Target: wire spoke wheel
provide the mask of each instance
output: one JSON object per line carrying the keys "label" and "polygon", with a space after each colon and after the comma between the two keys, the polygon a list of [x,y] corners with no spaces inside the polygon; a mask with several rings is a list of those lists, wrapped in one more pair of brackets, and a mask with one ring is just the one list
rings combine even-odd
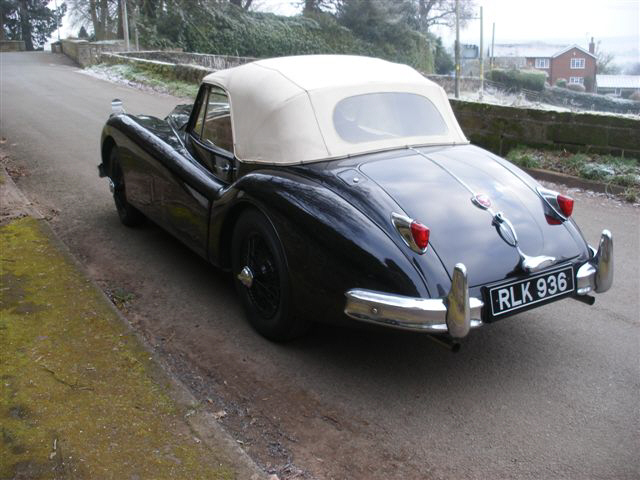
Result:
{"label": "wire spoke wheel", "polygon": [[244,211],[235,224],[231,247],[232,272],[237,290],[250,323],[261,334],[272,341],[286,341],[301,335],[307,328],[307,322],[293,313],[292,291],[285,254],[276,231],[270,220],[260,211],[251,208]]}
{"label": "wire spoke wheel", "polygon": [[244,252],[245,264],[253,274],[252,286],[248,288],[248,294],[256,308],[263,317],[267,319],[272,318],[277,313],[280,302],[280,275],[275,265],[275,259],[266,242],[259,234],[254,232],[249,235],[245,241]]}

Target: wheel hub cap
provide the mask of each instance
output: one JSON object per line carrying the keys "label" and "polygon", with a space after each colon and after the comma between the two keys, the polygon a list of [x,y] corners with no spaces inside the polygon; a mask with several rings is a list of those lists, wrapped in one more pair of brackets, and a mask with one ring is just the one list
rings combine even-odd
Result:
{"label": "wheel hub cap", "polygon": [[252,270],[247,266],[245,266],[237,276],[238,279],[245,287],[250,288],[252,287],[254,276]]}

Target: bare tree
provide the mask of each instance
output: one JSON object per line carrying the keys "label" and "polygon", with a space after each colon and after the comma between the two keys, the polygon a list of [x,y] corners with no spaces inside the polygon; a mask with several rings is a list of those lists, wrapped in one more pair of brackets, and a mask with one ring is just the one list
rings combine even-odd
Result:
{"label": "bare tree", "polygon": [[120,18],[121,4],[120,0],[67,0],[68,7],[71,19],[74,26],[91,26],[96,39],[103,40],[122,37],[121,16]]}
{"label": "bare tree", "polygon": [[[438,25],[454,26],[455,22],[455,0],[417,0],[418,14],[418,19],[421,29],[424,33],[428,32],[431,27]],[[460,20],[461,25],[464,25],[468,20],[474,16],[476,6],[474,0],[459,0]]]}
{"label": "bare tree", "polygon": [[620,68],[616,65],[612,63],[615,57],[613,53],[602,51],[600,42],[599,41],[595,49],[596,63],[596,73],[601,74],[616,74],[620,73]]}

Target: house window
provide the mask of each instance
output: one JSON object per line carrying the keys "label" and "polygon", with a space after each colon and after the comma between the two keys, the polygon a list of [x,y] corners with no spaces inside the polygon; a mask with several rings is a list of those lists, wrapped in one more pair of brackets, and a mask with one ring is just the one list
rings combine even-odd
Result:
{"label": "house window", "polygon": [[583,85],[584,83],[584,77],[570,77],[569,82],[571,84],[579,84]]}
{"label": "house window", "polygon": [[570,68],[573,69],[584,69],[585,67],[585,59],[583,58],[571,58]]}
{"label": "house window", "polygon": [[535,61],[535,68],[544,69],[548,69],[549,67],[549,59],[547,58],[536,58]]}

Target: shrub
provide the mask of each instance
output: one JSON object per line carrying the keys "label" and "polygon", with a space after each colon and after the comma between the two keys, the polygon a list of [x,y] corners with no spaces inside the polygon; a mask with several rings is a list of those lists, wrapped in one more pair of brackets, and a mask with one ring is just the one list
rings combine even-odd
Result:
{"label": "shrub", "polygon": [[605,165],[594,163],[586,163],[580,168],[579,173],[581,177],[593,180],[605,180],[615,175],[615,171],[612,167]]}
{"label": "shrub", "polygon": [[586,90],[585,86],[581,85],[583,84],[572,83],[570,84],[568,84],[566,88],[573,91],[580,92],[585,92]]}
{"label": "shrub", "polygon": [[487,77],[490,80],[505,85],[507,89],[515,91],[523,89],[538,91],[543,91],[546,79],[544,72],[539,72],[515,70],[494,69],[488,72]]}
{"label": "shrub", "polygon": [[581,153],[577,153],[570,156],[566,159],[566,163],[569,168],[573,171],[579,171],[583,168],[585,164],[589,163],[590,159],[587,155]]}
{"label": "shrub", "polygon": [[590,77],[588,76],[584,78],[584,85],[585,89],[589,91],[593,91],[594,81],[593,77]]}
{"label": "shrub", "polygon": [[567,84],[567,80],[564,78],[558,78],[555,83],[556,86],[562,88],[566,88]]}
{"label": "shrub", "polygon": [[592,110],[622,113],[640,114],[640,104],[634,101],[585,92],[578,92],[567,89],[554,86],[543,91],[541,98],[543,102],[560,105],[569,105],[576,107]]}
{"label": "shrub", "polygon": [[640,91],[635,91],[629,96],[629,100],[640,102]]}
{"label": "shrub", "polygon": [[383,58],[413,66],[418,69],[429,72],[433,71],[433,47],[424,35],[406,28],[386,29],[375,38],[365,38],[338,23],[333,15],[320,12],[306,16],[281,16],[271,13],[247,12],[232,5],[224,6],[221,1],[216,7],[210,7],[162,10],[155,19],[142,17],[138,25],[141,43],[152,49],[163,49],[179,47],[192,52],[258,57],[263,58],[292,55],[331,53],[363,55]]}
{"label": "shrub", "polygon": [[511,150],[508,154],[506,158],[513,163],[521,167],[526,168],[539,168],[541,164],[540,160],[536,156],[536,152],[525,148],[519,147],[518,148]]}

